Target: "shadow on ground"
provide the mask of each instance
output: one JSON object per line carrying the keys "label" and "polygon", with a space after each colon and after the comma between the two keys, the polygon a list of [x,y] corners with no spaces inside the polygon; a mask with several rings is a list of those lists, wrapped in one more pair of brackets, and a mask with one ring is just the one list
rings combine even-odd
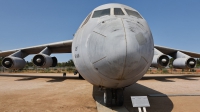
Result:
{"label": "shadow on ground", "polygon": [[69,79],[78,80],[82,80],[80,79],[76,76],[64,76],[66,77],[60,76],[49,76],[47,75],[49,74],[45,74],[48,76],[40,76],[28,75],[14,75],[0,74],[0,77],[17,77],[21,78],[14,81],[28,81],[37,79],[42,78],[51,79],[46,82],[52,82],[50,83],[57,82],[61,82]]}
{"label": "shadow on ground", "polygon": [[[149,101],[150,103],[150,107],[147,107],[147,112],[171,112],[173,108],[173,104],[171,100],[167,97],[149,97],[148,94],[164,94],[160,92],[155,90],[139,84],[137,83],[125,88],[124,93],[124,104],[123,106],[130,112],[138,112],[138,110],[137,108],[133,108],[131,100],[131,96],[148,96]],[[103,91],[99,91],[99,88],[95,86],[93,86],[93,98],[99,103],[103,105]],[[119,110],[115,107],[107,107],[113,110],[117,111]]]}
{"label": "shadow on ground", "polygon": [[174,76],[169,75],[171,76],[162,75],[164,76],[145,76],[141,79],[139,80],[153,80],[153,79],[158,81],[167,82],[176,82],[172,80],[169,79],[180,79],[194,81],[195,81],[199,80],[194,78],[198,77],[196,78],[200,77],[200,75],[188,75]]}

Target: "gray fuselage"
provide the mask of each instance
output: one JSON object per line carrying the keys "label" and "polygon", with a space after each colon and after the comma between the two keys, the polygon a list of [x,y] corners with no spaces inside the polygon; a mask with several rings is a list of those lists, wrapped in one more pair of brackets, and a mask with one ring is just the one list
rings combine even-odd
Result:
{"label": "gray fuselage", "polygon": [[[153,38],[149,27],[147,23],[144,18],[138,18],[133,16],[129,16],[124,9],[125,8],[136,11],[136,10],[130,7],[124,5],[118,4],[106,4],[98,7],[91,12],[91,16],[95,10],[110,8],[111,9],[110,13],[112,14],[96,18],[92,18],[92,16],[87,17],[77,31],[74,37],[72,45],[72,54],[73,60],[78,71],[82,76],[82,77],[88,81],[92,84],[97,86],[101,86],[107,88],[120,88],[128,86],[132,84],[141,79],[148,69],[151,64],[154,53],[154,47]],[[113,8],[120,8],[124,11],[125,15],[114,15]]]}

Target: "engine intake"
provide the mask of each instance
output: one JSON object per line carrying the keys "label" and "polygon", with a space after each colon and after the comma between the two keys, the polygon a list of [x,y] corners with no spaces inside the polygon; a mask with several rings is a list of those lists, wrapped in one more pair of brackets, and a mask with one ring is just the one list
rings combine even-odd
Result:
{"label": "engine intake", "polygon": [[25,60],[21,58],[17,57],[5,57],[2,61],[3,68],[4,67],[10,69],[20,69],[24,68],[24,67],[26,64]]}
{"label": "engine intake", "polygon": [[38,54],[34,56],[32,62],[37,66],[45,68],[51,67],[55,67],[57,64],[57,58],[55,57],[51,57],[45,54]]}
{"label": "engine intake", "polygon": [[166,55],[154,55],[152,62],[151,67],[162,68],[166,67],[169,63],[169,57]]}
{"label": "engine intake", "polygon": [[173,67],[176,68],[183,69],[190,68],[188,69],[193,68],[194,68],[196,64],[196,60],[193,58],[178,58],[174,60],[173,63]]}

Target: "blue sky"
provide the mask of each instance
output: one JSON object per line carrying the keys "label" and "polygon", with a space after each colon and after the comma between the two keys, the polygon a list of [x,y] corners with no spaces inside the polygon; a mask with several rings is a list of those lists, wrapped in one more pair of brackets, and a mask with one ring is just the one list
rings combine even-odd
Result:
{"label": "blue sky", "polygon": [[[27,47],[31,46],[72,39],[74,34],[81,23],[86,16],[96,7],[103,4],[110,3],[121,3],[132,7],[139,11],[142,15],[147,21],[151,29],[154,39],[154,43],[158,45],[191,51],[200,53],[200,12],[200,0],[175,0],[167,0],[163,1],[159,0],[97,0],[42,0],[0,0],[0,51],[9,50],[19,48]],[[52,56],[57,56],[59,62],[67,61],[72,58],[71,54],[52,54]],[[28,56],[25,60],[30,61],[33,56]]]}

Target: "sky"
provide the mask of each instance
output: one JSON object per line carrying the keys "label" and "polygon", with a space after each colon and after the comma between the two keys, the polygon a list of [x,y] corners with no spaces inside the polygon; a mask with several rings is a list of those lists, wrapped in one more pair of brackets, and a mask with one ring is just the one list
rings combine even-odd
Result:
{"label": "sky", "polygon": [[[86,16],[95,8],[101,5],[108,3],[120,3],[131,7],[139,11],[141,15],[145,18],[152,32],[154,39],[155,46],[157,45],[200,53],[200,6],[200,0],[164,0],[109,0],[0,0],[0,50],[3,51],[32,46],[73,39],[73,35],[76,31]],[[65,62],[72,58],[71,53],[67,54],[53,54],[50,56],[56,56],[59,62]],[[24,58],[28,61],[32,60],[33,55]]]}

